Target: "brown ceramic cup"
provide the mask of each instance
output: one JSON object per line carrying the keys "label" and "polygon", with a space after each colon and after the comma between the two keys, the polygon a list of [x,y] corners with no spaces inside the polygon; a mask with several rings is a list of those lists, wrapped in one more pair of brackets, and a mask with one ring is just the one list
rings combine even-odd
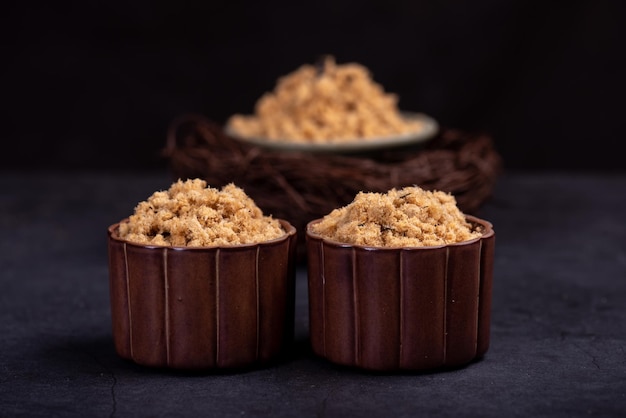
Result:
{"label": "brown ceramic cup", "polygon": [[482,228],[482,236],[468,241],[443,246],[394,248],[370,247],[347,244],[325,239],[311,231],[311,225],[321,220],[314,220],[307,225],[306,237],[307,241],[310,339],[314,353],[334,363],[376,371],[424,370],[456,367],[465,365],[483,356],[489,347],[495,233],[490,222],[466,215],[467,220],[476,228]]}
{"label": "brown ceramic cup", "polygon": [[108,227],[108,242],[111,313],[114,344],[118,355],[141,365],[177,369],[232,369],[259,366],[278,359],[292,342],[294,329],[296,229],[287,222],[279,220],[287,233],[281,238],[256,244],[215,247],[173,247],[142,245],[123,240],[117,237],[119,222]]}

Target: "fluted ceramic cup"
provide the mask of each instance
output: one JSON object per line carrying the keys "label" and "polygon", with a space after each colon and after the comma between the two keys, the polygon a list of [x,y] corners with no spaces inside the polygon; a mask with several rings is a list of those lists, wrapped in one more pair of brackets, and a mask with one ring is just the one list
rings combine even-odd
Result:
{"label": "fluted ceramic cup", "polygon": [[311,225],[321,220],[314,220],[307,225],[307,243],[310,341],[314,353],[334,363],[376,371],[424,370],[463,366],[481,357],[487,352],[489,345],[495,234],[491,223],[468,215],[467,219],[473,226],[482,228],[482,236],[465,242],[433,247],[382,248],[352,245],[325,239],[311,231]]}
{"label": "fluted ceramic cup", "polygon": [[266,364],[282,355],[293,339],[294,323],[296,230],[287,221],[279,220],[286,234],[280,238],[255,244],[214,247],[169,247],[137,244],[118,238],[118,222],[108,228],[108,241],[111,315],[114,344],[118,355],[141,365],[177,369],[219,369],[244,368]]}

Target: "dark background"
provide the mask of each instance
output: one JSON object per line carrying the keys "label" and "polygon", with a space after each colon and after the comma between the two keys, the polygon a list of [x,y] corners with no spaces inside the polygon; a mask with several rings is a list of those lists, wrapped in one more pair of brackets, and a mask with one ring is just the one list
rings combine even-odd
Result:
{"label": "dark background", "polygon": [[1,83],[2,141],[0,168],[52,169],[157,170],[166,166],[159,153],[164,145],[167,127],[173,118],[187,112],[201,113],[222,124],[232,113],[250,113],[259,95],[274,88],[275,80],[323,54],[333,54],[339,63],[354,61],[369,67],[375,80],[399,96],[401,109],[424,112],[436,118],[443,126],[491,133],[508,169],[573,170],[625,170],[622,154],[626,63],[624,54],[626,1],[569,1],[483,0],[471,2],[398,0],[374,1],[199,1],[153,2],[130,1],[18,3],[3,6]]}

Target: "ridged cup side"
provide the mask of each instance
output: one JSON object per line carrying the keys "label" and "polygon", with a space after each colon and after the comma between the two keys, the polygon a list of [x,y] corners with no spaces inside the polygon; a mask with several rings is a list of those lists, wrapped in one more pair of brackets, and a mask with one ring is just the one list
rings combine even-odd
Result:
{"label": "ridged cup side", "polygon": [[437,247],[403,248],[373,248],[347,245],[329,241],[307,231],[310,326],[311,345],[315,353],[335,363],[375,370],[419,370],[463,365],[484,354],[488,350],[495,234],[490,223],[473,217],[467,217],[470,221],[483,226],[485,232],[481,238],[462,243]]}
{"label": "ridged cup side", "polygon": [[238,368],[267,362],[279,355],[293,338],[293,324],[295,289],[295,229],[287,222],[281,221],[282,226],[288,233],[285,237],[260,244],[213,248],[180,248],[145,246],[130,243],[116,238],[118,223],[109,228],[109,262],[112,329],[116,351],[122,357],[147,366],[189,369],[214,368]]}

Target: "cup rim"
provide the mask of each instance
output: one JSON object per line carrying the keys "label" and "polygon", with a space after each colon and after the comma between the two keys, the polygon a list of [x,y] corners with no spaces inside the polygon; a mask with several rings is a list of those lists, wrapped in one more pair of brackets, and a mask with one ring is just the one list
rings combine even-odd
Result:
{"label": "cup rim", "polygon": [[306,234],[307,238],[313,239],[321,241],[326,245],[342,248],[355,248],[372,251],[387,251],[410,250],[423,250],[438,249],[448,247],[454,247],[470,245],[480,240],[488,238],[495,234],[492,223],[488,221],[472,215],[464,214],[466,220],[473,224],[480,225],[483,229],[482,235],[471,239],[455,243],[446,244],[431,246],[400,246],[386,247],[346,243],[327,238],[311,231],[311,226],[322,221],[323,218],[319,218],[309,221],[306,226]]}
{"label": "cup rim", "polygon": [[276,244],[288,240],[296,234],[296,229],[291,223],[284,219],[276,218],[280,223],[285,233],[279,237],[269,240],[245,244],[222,245],[210,246],[174,246],[168,245],[146,244],[139,243],[121,238],[117,235],[117,230],[120,224],[128,221],[129,217],[127,217],[107,227],[107,233],[109,240],[114,241],[141,248],[154,249],[162,249],[164,248],[179,251],[203,251],[219,249],[238,249],[253,248],[262,245],[267,245]]}

